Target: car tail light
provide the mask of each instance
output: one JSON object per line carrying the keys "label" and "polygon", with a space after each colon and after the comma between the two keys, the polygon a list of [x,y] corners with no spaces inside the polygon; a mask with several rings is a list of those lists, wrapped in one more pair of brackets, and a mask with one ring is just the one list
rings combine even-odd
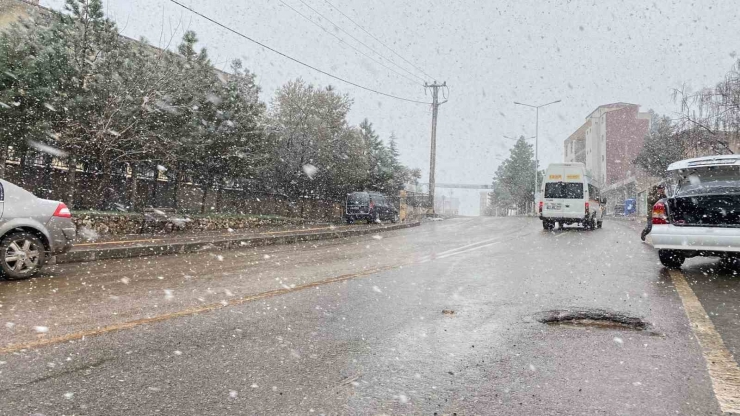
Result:
{"label": "car tail light", "polygon": [[370,201],[369,205],[370,209],[373,209],[375,207],[375,203],[372,201]]}
{"label": "car tail light", "polygon": [[652,224],[668,224],[665,204],[663,201],[659,201],[653,206],[652,219]]}
{"label": "car tail light", "polygon": [[589,202],[585,202],[585,211],[586,215],[588,215],[590,211],[589,210],[590,206]]}
{"label": "car tail light", "polygon": [[543,211],[543,201],[540,201],[539,204],[539,213],[541,214]]}
{"label": "car tail light", "polygon": [[53,215],[55,217],[67,218],[71,218],[72,217],[71,213],[69,209],[65,204],[60,202],[55,211]]}

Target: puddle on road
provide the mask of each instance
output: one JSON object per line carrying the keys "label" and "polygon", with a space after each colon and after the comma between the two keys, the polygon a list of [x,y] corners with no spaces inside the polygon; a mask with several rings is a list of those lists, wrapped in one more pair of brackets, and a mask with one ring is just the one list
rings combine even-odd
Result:
{"label": "puddle on road", "polygon": [[542,312],[535,317],[538,322],[553,326],[561,326],[579,328],[590,328],[608,330],[625,330],[644,331],[650,328],[650,324],[639,318],[629,316],[616,312],[597,309],[584,309],[580,310],[557,310]]}

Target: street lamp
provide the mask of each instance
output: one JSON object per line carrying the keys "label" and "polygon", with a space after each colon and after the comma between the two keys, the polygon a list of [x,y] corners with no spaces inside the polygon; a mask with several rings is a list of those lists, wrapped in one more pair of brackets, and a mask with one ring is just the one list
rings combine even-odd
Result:
{"label": "street lamp", "polygon": [[505,135],[501,136],[503,137],[510,140],[518,140],[519,138],[523,138],[526,140],[534,139],[535,137],[536,136],[526,137],[522,136],[518,137],[513,137]]}
{"label": "street lamp", "polygon": [[538,189],[538,119],[539,109],[546,106],[557,103],[561,102],[561,100],[557,100],[555,101],[540,105],[534,105],[517,102],[514,102],[515,105],[519,105],[528,107],[536,109],[536,123],[535,146],[535,164],[534,181],[535,186],[534,193],[534,202],[533,209],[536,210],[537,203]]}

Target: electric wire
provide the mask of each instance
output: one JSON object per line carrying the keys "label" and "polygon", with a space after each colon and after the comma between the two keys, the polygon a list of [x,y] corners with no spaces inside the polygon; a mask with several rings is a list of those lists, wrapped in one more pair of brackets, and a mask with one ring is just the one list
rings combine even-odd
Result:
{"label": "electric wire", "polygon": [[432,103],[402,97],[376,90],[348,80],[318,68],[284,53],[231,28],[183,4],[176,0],[167,0],[172,3],[234,34],[260,46],[287,59],[327,76],[355,87],[384,96],[398,100],[420,104],[430,105]]}

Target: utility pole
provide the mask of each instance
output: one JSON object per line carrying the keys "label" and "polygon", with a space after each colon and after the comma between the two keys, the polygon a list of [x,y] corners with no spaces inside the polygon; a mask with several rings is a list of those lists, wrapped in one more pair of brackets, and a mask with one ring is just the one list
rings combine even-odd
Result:
{"label": "utility pole", "polygon": [[432,119],[431,142],[430,164],[429,185],[429,195],[431,202],[432,214],[435,214],[435,179],[436,157],[436,136],[437,126],[438,110],[439,106],[447,102],[447,100],[439,102],[439,89],[446,87],[446,82],[439,84],[435,82],[431,84],[425,83],[425,88],[432,88]]}

